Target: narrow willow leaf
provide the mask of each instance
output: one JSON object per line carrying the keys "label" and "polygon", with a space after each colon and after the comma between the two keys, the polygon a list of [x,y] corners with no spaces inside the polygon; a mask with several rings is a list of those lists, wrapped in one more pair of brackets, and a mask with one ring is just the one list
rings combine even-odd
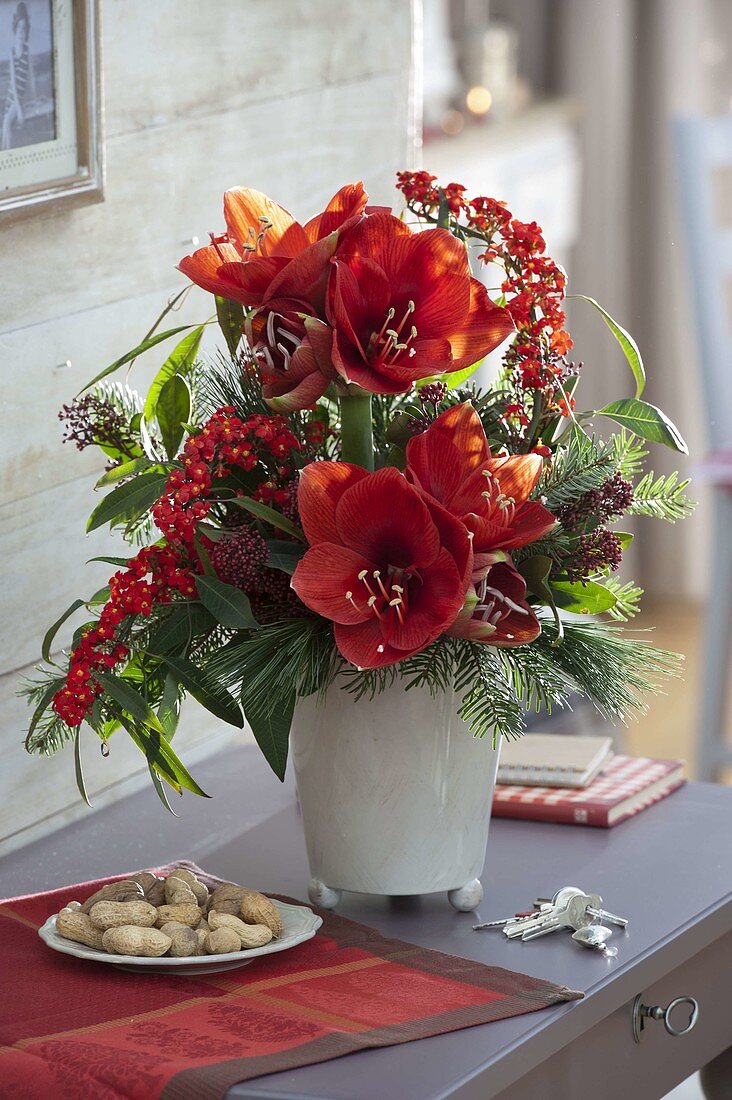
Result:
{"label": "narrow willow leaf", "polygon": [[155,792],[165,808],[172,816],[176,817],[180,816],[174,810],[171,805],[166,791],[162,781],[148,760],[148,767],[150,776]]}
{"label": "narrow willow leaf", "polygon": [[133,558],[125,558],[101,555],[87,560],[86,564],[89,564],[93,562],[102,562],[114,565],[122,568],[126,567]]}
{"label": "narrow willow leaf", "polygon": [[74,740],[75,772],[77,787],[82,798],[87,805],[91,807],[91,803],[88,796],[84,779],[81,755],[80,737],[81,727],[77,727]]}
{"label": "narrow willow leaf", "polygon": [[122,707],[124,711],[137,721],[163,735],[163,729],[157,717],[145,699],[125,680],[99,670],[94,670],[93,674],[107,694]]}
{"label": "narrow willow leaf", "polygon": [[196,579],[197,590],[201,602],[221,625],[231,629],[255,629],[259,625],[253,616],[248,598],[242,590],[209,576],[201,576]]}
{"label": "narrow willow leaf", "polygon": [[61,626],[80,608],[86,606],[85,601],[76,599],[65,611],[51,626],[47,631],[43,640],[41,650],[43,660],[47,662],[50,661],[51,646]]}
{"label": "narrow willow leaf", "polygon": [[102,488],[115,483],[127,477],[131,477],[148,469],[153,464],[146,454],[129,460],[105,472],[99,479],[96,484],[95,488]]}
{"label": "narrow willow leaf", "polygon": [[611,610],[617,602],[614,594],[602,585],[592,581],[572,583],[568,580],[558,578],[551,580],[549,586],[557,606],[569,612],[580,614],[598,614]]}
{"label": "narrow willow leaf", "polygon": [[86,606],[92,607],[104,604],[108,601],[110,594],[110,589],[109,585],[105,585],[94,593],[86,602]]}
{"label": "narrow willow leaf", "polygon": [[241,339],[244,320],[244,309],[240,303],[221,297],[215,296],[217,319],[232,358],[235,356]]}
{"label": "narrow willow leaf", "polygon": [[683,454],[688,454],[688,447],[680,432],[669,418],[657,407],[638,398],[616,400],[596,411],[595,415],[607,416],[623,427],[645,440],[660,443]]}
{"label": "narrow willow leaf", "polygon": [[282,540],[267,540],[269,555],[267,566],[292,575],[305,550],[302,546]]}
{"label": "narrow willow leaf", "polygon": [[237,497],[226,501],[227,505],[234,505],[245,509],[258,518],[287,533],[301,541],[305,541],[304,533],[301,528],[292,523],[289,519],[270,507],[250,497]]}
{"label": "narrow willow leaf", "polygon": [[165,655],[163,660],[179,684],[210,712],[224,721],[238,728],[244,728],[244,718],[240,707],[227,690],[192,663],[184,658]]}
{"label": "narrow willow leaf", "polygon": [[166,453],[171,460],[175,457],[184,434],[184,424],[188,421],[191,410],[191,392],[184,378],[179,375],[173,375],[161,389],[156,406],[156,415]]}
{"label": "narrow willow leaf", "polygon": [[437,216],[437,228],[449,229],[450,215],[449,201],[443,188],[438,188],[439,202]]}
{"label": "narrow willow leaf", "polygon": [[143,413],[144,419],[149,422],[155,417],[158,402],[163,388],[170,379],[177,375],[185,375],[190,371],[196,359],[205,325],[199,325],[185,336],[176,346],[157,373],[147,393]]}
{"label": "narrow willow leaf", "polygon": [[147,652],[159,656],[170,652],[180,646],[187,646],[194,637],[209,631],[215,626],[215,620],[208,610],[198,602],[188,602],[175,607],[150,638],[146,647]]}
{"label": "narrow willow leaf", "polygon": [[142,341],[139,345],[115,361],[99,373],[78,392],[82,393],[89,389],[101,380],[117,370],[122,366],[132,361],[149,349],[179,333],[193,327],[192,325],[182,325],[151,336]]}
{"label": "narrow willow leaf", "polygon": [[88,533],[106,524],[111,525],[136,519],[149,509],[159,498],[164,491],[168,475],[155,472],[144,472],[134,479],[116,487],[98,504],[89,517],[86,529]]}
{"label": "narrow willow leaf", "polygon": [[177,729],[180,713],[180,700],[177,682],[172,674],[168,673],[164,682],[163,693],[157,708],[158,717],[165,732],[166,738],[171,741]]}
{"label": "narrow willow leaf", "polygon": [[288,695],[285,702],[279,701],[277,707],[271,707],[269,699],[258,694],[256,698],[244,698],[243,703],[245,715],[260,749],[278,778],[284,782],[288,753],[289,735],[296,698],[294,688]]}
{"label": "narrow willow leaf", "polygon": [[611,317],[609,313],[593,298],[585,295],[573,294],[568,297],[582,300],[593,306],[599,313],[615,337],[624,353],[633,373],[636,383],[636,398],[640,397],[645,389],[646,375],[640,351],[633,337]]}

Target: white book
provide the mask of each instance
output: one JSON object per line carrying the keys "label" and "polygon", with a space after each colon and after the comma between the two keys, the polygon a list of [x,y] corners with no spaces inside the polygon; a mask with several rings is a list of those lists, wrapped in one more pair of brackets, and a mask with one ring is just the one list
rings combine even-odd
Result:
{"label": "white book", "polygon": [[497,780],[501,784],[532,786],[581,788],[587,786],[597,775],[612,755],[612,739],[608,737],[541,734],[528,734],[516,740],[503,742]]}

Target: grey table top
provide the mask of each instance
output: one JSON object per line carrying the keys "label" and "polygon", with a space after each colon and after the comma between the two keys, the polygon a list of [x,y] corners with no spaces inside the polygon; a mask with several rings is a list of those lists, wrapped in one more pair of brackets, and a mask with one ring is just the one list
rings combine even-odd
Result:
{"label": "grey table top", "polygon": [[[629,929],[613,938],[620,952],[615,960],[580,948],[562,933],[528,944],[507,940],[499,933],[473,933],[474,915],[454,913],[443,895],[389,899],[346,894],[338,911],[392,936],[482,962],[524,972],[584,991],[584,1000],[458,1032],[257,1079],[234,1087],[229,1097],[369,1100],[398,1094],[402,1100],[492,1097],[640,992],[732,928],[732,790],[707,784],[690,784],[646,812],[611,830],[500,820],[492,822],[483,881],[487,894],[477,916],[483,919],[504,916],[569,883],[600,893],[609,909],[630,917]],[[214,800],[185,799],[178,821],[165,815],[151,789],[88,817],[0,861],[0,889],[4,896],[41,890],[186,856],[212,872],[269,891],[305,898],[308,870],[292,784],[279,785],[253,746],[224,752],[197,767],[196,776]]]}

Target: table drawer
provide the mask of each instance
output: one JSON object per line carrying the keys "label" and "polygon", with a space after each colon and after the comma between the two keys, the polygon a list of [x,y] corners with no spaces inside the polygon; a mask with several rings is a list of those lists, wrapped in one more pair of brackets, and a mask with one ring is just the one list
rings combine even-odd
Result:
{"label": "table drawer", "polygon": [[[732,993],[732,936],[731,932],[649,987],[637,990],[646,1006],[666,1006],[675,998],[687,995],[698,1001],[699,1014],[696,1026],[686,1035],[674,1037],[668,1034],[662,1021],[646,1020],[640,1043],[634,1041],[632,1027],[634,998],[496,1097],[496,1100],[543,1100],[556,1096],[570,1100],[656,1100],[732,1044],[732,1013],[729,1006]],[[680,1006],[672,1021],[680,1028],[687,1018],[687,1008]],[[732,1098],[731,1079],[721,1096]]]}

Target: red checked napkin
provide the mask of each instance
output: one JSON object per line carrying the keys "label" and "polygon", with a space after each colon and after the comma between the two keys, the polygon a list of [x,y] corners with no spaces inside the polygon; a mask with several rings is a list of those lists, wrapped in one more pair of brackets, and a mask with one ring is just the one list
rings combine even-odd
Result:
{"label": "red checked napkin", "polygon": [[[324,924],[314,939],[285,952],[261,958],[242,969],[193,977],[138,974],[52,952],[39,938],[36,929],[72,899],[82,900],[114,877],[0,902],[0,930],[3,946],[0,1005],[0,1076],[3,1094],[25,1100],[92,1097],[96,1100],[219,1100],[234,1083],[261,1075],[329,1060],[364,1048],[389,1046],[531,1011],[579,998],[582,994],[548,982],[382,937],[376,930],[323,911]],[[182,861],[211,886],[219,882]]]}

